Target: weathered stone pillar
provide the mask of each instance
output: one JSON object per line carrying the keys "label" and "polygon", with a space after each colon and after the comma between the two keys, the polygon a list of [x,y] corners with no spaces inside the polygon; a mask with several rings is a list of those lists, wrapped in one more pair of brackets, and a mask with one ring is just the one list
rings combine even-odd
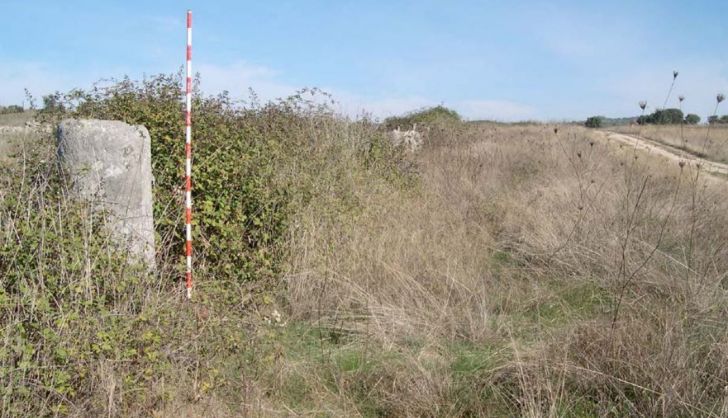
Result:
{"label": "weathered stone pillar", "polygon": [[118,121],[66,119],[60,123],[58,131],[58,150],[60,161],[71,182],[71,190],[78,198],[91,202],[93,208],[102,209],[110,214],[107,224],[112,230],[112,234],[130,254],[144,262],[151,268],[155,267],[155,256],[154,235],[150,136],[146,128],[140,125],[134,126]]}

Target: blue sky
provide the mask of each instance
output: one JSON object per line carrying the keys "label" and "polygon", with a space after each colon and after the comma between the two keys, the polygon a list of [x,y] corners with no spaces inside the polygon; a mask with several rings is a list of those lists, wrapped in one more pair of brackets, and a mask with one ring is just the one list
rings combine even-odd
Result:
{"label": "blue sky", "polygon": [[623,116],[639,113],[636,102],[646,99],[651,107],[662,106],[675,69],[680,71],[671,103],[681,94],[686,95],[685,110],[705,116],[712,113],[716,92],[728,93],[728,1],[435,1],[207,1],[54,1],[0,0],[3,19],[0,31],[0,104],[21,103],[25,86],[36,96],[53,91],[87,86],[101,78],[175,72],[184,62],[184,10],[191,8],[194,14],[194,68],[201,73],[203,90],[212,93],[227,89],[236,97],[245,98],[250,86],[265,100],[285,96],[302,87],[319,87],[334,94],[341,112],[354,116],[365,110],[380,117],[441,103],[454,108],[470,119],[543,120],[579,119],[591,115]]}

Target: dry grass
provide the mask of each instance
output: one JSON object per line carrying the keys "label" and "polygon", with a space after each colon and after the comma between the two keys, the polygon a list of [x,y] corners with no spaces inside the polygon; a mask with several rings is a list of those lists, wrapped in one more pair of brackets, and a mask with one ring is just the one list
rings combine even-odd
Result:
{"label": "dry grass", "polygon": [[[58,414],[124,416],[532,416],[725,416],[728,412],[728,372],[724,366],[728,355],[726,273],[728,269],[728,215],[725,182],[600,139],[581,127],[544,125],[458,124],[431,129],[426,146],[410,160],[397,160],[398,167],[416,172],[415,185],[384,175],[389,169],[360,169],[361,146],[373,127],[332,119],[311,119],[287,145],[301,148],[280,170],[281,181],[289,184],[292,177],[307,187],[306,199],[293,202],[296,213],[290,225],[287,266],[280,297],[247,306],[249,319],[215,308],[215,297],[237,297],[247,289],[210,289],[201,284],[195,306],[182,303],[169,277],[148,278],[145,298],[120,298],[93,317],[128,342],[160,356],[136,365],[115,359],[111,351],[84,363],[87,387],[69,388],[54,380],[47,399],[56,399],[59,389],[85,394]],[[76,341],[100,339],[84,318],[65,333]],[[3,325],[22,323],[26,311],[7,308]],[[50,348],[37,347],[35,357],[43,367],[54,362]],[[34,411],[33,406],[15,402],[7,393],[3,400],[18,410]],[[13,390],[32,382],[25,371]],[[41,290],[43,282],[27,276],[24,280]],[[49,328],[57,318],[52,309],[46,309]],[[62,285],[70,288],[77,276],[67,275]],[[280,322],[271,313],[275,307],[284,315]],[[79,293],[77,306],[84,306],[85,296]]]}
{"label": "dry grass", "polygon": [[709,127],[704,125],[696,126],[686,125],[682,126],[676,125],[649,125],[641,127],[637,126],[619,126],[610,129],[616,132],[641,136],[708,159],[716,162],[728,163],[728,126],[717,124]]}
{"label": "dry grass", "polygon": [[33,138],[33,133],[19,130],[4,130],[0,126],[0,164],[10,164],[16,161],[15,155],[22,152],[22,143],[27,141]]}
{"label": "dry grass", "polygon": [[0,114],[0,126],[20,127],[23,126],[28,122],[32,121],[35,115],[36,111],[27,111],[20,113],[16,113]]}
{"label": "dry grass", "polygon": [[[415,192],[403,192],[377,184],[358,190],[363,212],[325,220],[314,207],[301,214],[299,232],[295,235],[292,273],[289,277],[290,303],[294,319],[317,321],[325,327],[353,333],[357,345],[379,353],[396,353],[405,358],[386,372],[397,382],[378,392],[389,416],[455,415],[496,416],[505,412],[527,416],[598,415],[723,415],[728,404],[722,391],[728,381],[723,362],[728,352],[724,323],[727,301],[723,283],[728,266],[726,204],[718,197],[727,191],[724,184],[708,184],[701,174],[595,139],[583,128],[561,127],[557,135],[547,126],[507,127],[483,124],[455,130],[431,144],[417,157],[422,181]],[[458,371],[459,364],[474,357],[484,366]],[[452,347],[470,347],[463,352]]]}

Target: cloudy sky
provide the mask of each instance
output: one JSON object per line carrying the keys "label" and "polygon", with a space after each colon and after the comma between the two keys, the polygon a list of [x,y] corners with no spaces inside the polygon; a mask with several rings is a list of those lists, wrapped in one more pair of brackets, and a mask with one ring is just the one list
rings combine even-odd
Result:
{"label": "cloudy sky", "polygon": [[469,119],[544,120],[582,119],[590,115],[622,116],[638,114],[637,102],[646,99],[651,107],[662,107],[675,69],[680,71],[671,102],[680,94],[686,95],[684,109],[704,116],[712,113],[716,92],[728,93],[728,1],[603,1],[465,1],[405,0],[175,1],[58,1],[0,0],[0,104],[22,103],[26,87],[36,96],[77,87],[87,87],[99,79],[127,75],[137,79],[149,74],[176,72],[184,63],[185,12],[188,7],[194,12],[194,69],[200,73],[203,90],[209,93],[229,90],[234,97],[245,98],[250,87],[264,100],[284,96],[304,87],[319,87],[333,94],[341,111],[353,116],[365,111],[381,118],[438,103],[453,107]]}

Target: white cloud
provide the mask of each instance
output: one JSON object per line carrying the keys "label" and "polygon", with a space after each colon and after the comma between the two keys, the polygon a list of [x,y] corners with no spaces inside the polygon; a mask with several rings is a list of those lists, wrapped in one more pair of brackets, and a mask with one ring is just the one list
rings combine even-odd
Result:
{"label": "white cloud", "polygon": [[[239,61],[228,65],[219,65],[204,63],[197,67],[201,75],[201,88],[207,93],[217,93],[227,89],[233,97],[243,99],[247,97],[249,88],[253,90],[263,102],[289,96],[305,86],[294,86],[280,80],[281,73],[264,66]],[[382,118],[440,104],[440,102],[421,96],[387,97],[370,97],[334,88],[323,87],[324,91],[331,94],[336,102],[335,110],[348,116],[355,117],[367,114],[378,118]],[[487,119],[507,121],[520,120],[535,117],[536,111],[529,106],[515,102],[496,100],[463,100],[443,104],[456,110],[469,119]]]}
{"label": "white cloud", "polygon": [[461,113],[465,117],[472,120],[486,120],[509,121],[525,120],[536,117],[536,111],[533,107],[523,104],[509,101],[497,100],[466,100],[468,101],[456,102],[453,107]]}
{"label": "white cloud", "polygon": [[[397,115],[427,107],[443,104],[458,111],[466,119],[485,119],[511,121],[536,117],[536,111],[529,106],[515,102],[496,100],[464,100],[442,103],[436,100],[420,96],[372,97],[333,88],[322,88],[331,95],[336,102],[334,109],[340,113],[353,117],[368,115],[379,118]],[[214,94],[227,90],[233,98],[244,100],[249,98],[249,89],[253,89],[261,103],[290,96],[305,86],[295,86],[282,80],[281,73],[265,66],[240,61],[227,65],[220,65],[209,63],[200,63],[192,68],[201,74],[201,88],[205,93]],[[4,79],[0,87],[0,105],[21,104],[24,100],[24,88],[28,88],[38,101],[42,95],[57,91],[66,91],[76,87],[88,87],[100,78],[90,74],[63,74],[55,72],[51,67],[42,63],[26,62],[17,62],[0,67],[0,78]]]}
{"label": "white cloud", "polygon": [[102,79],[107,79],[115,77],[121,77],[129,73],[125,69],[115,68],[102,73],[97,70],[90,71],[83,73],[64,72],[53,66],[43,62],[25,61],[4,62],[0,69],[0,105],[23,104],[28,107],[30,103],[26,103],[25,88],[31,93],[37,105],[42,105],[42,96],[58,91],[65,92],[75,88],[85,88]]}
{"label": "white cloud", "polygon": [[384,118],[390,116],[403,114],[418,109],[435,105],[436,103],[423,97],[414,96],[408,97],[370,98],[346,92],[332,90],[331,93],[337,102],[335,109],[340,113],[354,117],[366,114],[379,118]]}
{"label": "white cloud", "polygon": [[193,66],[194,71],[200,73],[202,90],[206,93],[214,94],[226,90],[230,92],[232,96],[240,99],[247,98],[248,92],[251,87],[263,102],[289,96],[296,92],[299,88],[287,84],[279,80],[280,73],[267,67],[239,61],[228,65],[219,65],[208,63],[203,63]]}
{"label": "white cloud", "polygon": [[49,66],[36,62],[5,62],[0,68],[0,79],[2,79],[2,83],[0,83],[0,105],[21,104],[25,102],[25,96],[24,89],[27,88],[39,100],[41,96],[57,90],[61,90],[68,89],[73,87],[72,81],[65,75],[53,71]]}

